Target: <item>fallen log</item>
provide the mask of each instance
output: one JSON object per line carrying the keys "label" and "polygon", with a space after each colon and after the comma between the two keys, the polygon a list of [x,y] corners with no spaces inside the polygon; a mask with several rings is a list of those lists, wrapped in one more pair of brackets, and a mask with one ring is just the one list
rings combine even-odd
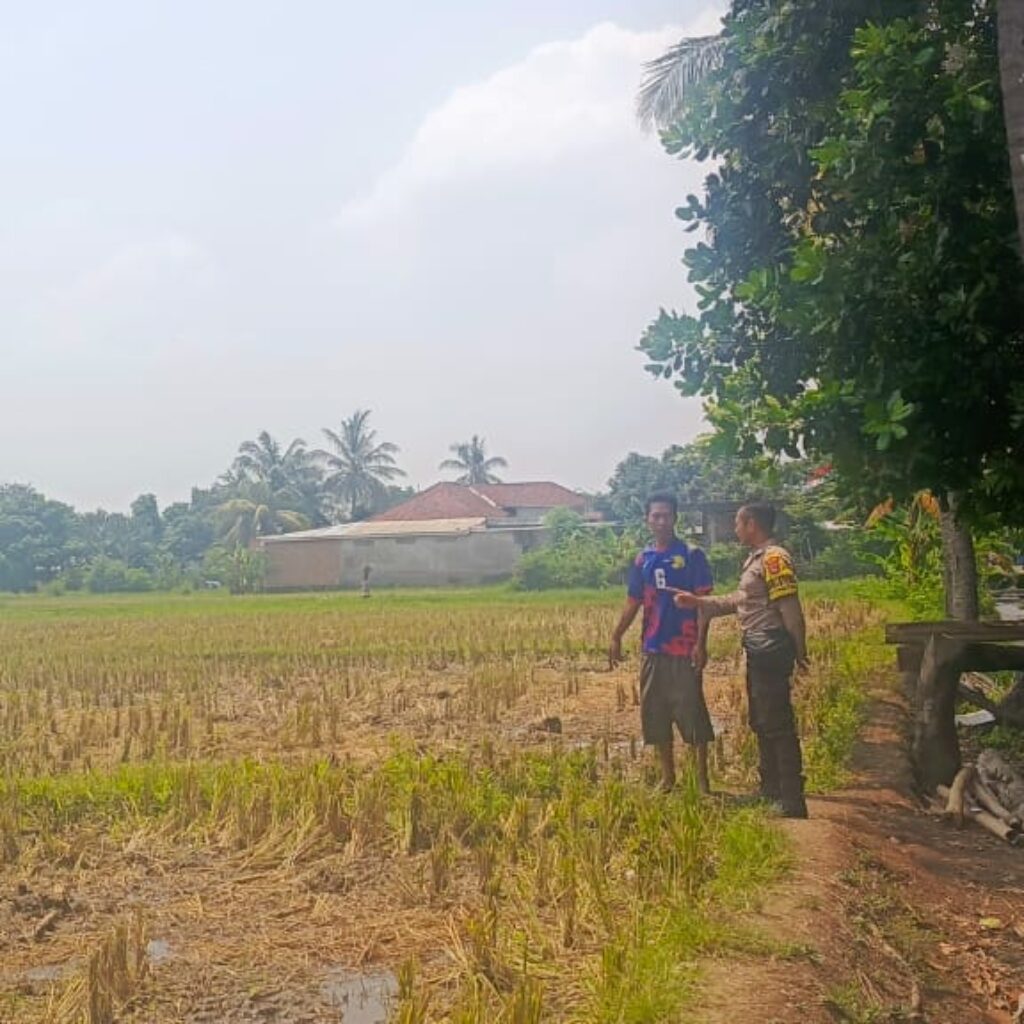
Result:
{"label": "fallen log", "polygon": [[975,770],[973,765],[966,765],[959,770],[947,792],[946,814],[954,820],[958,827],[963,827],[966,803],[966,794],[967,788],[974,775]]}
{"label": "fallen log", "polygon": [[1020,816],[1011,812],[1001,804],[996,796],[986,785],[977,773],[970,783],[970,794],[981,807],[1007,823],[1012,827],[1020,830],[1024,822]]}
{"label": "fallen log", "polygon": [[[1014,828],[992,814],[980,808],[965,806],[965,814],[982,827],[997,837],[1013,846],[1019,846],[1024,838],[1019,830]],[[946,800],[948,806],[951,795],[951,788],[939,785],[937,791],[940,797]]]}

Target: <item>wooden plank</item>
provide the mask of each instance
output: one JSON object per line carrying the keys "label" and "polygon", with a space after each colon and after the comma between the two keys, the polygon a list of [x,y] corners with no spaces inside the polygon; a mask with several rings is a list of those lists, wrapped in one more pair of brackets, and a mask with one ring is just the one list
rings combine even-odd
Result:
{"label": "wooden plank", "polygon": [[900,671],[916,675],[920,668],[924,651],[924,645],[909,645],[901,644],[897,649],[897,664]]}
{"label": "wooden plank", "polygon": [[978,641],[995,640],[1004,642],[1011,641],[1024,641],[1024,623],[1004,622],[966,622],[954,620],[943,620],[927,622],[897,623],[887,624],[885,628],[885,642],[891,644],[925,646],[932,636],[939,635],[951,636],[968,641]]}

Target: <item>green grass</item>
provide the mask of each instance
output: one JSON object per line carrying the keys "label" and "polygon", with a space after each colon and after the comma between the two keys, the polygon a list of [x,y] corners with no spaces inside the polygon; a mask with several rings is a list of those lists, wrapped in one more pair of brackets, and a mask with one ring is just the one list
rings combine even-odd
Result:
{"label": "green grass", "polygon": [[0,594],[0,616],[30,619],[76,617],[158,617],[182,615],[258,615],[342,610],[371,615],[387,615],[406,610],[423,610],[441,607],[456,609],[475,606],[556,608],[563,605],[604,606],[622,600],[625,589],[519,591],[503,584],[485,587],[430,589],[376,589],[368,600],[355,591],[339,591],[232,595],[223,590],[181,593],[171,592],[108,595],[81,593],[68,593],[58,596],[39,594]]}

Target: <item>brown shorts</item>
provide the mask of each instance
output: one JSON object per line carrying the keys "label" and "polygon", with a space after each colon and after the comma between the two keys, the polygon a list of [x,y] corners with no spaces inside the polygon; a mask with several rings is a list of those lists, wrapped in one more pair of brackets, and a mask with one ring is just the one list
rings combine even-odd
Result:
{"label": "brown shorts", "polygon": [[645,654],[641,669],[641,724],[644,743],[650,745],[660,745],[671,741],[673,722],[686,743],[695,745],[713,742],[714,734],[703,692],[701,675],[696,672],[690,659],[686,657],[660,654]]}

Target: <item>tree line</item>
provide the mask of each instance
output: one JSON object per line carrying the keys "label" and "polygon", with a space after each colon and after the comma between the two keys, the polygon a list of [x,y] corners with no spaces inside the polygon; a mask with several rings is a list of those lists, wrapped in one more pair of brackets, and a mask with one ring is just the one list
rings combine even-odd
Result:
{"label": "tree line", "polygon": [[[126,513],[97,510],[83,513],[22,483],[0,484],[0,591],[24,591],[47,585],[104,591],[165,589],[249,571],[243,554],[257,537],[365,519],[413,496],[414,490],[400,483],[405,473],[398,464],[399,446],[379,438],[368,410],[357,410],[335,429],[323,428],[324,448],[312,448],[301,438],[284,445],[266,431],[242,443],[229,468],[209,487],[194,487],[189,501],[175,502],[161,509],[154,494],[139,494]],[[457,482],[479,484],[500,482],[496,472],[508,465],[503,457],[488,455],[485,439],[475,434],[468,441],[454,443],[439,469],[457,474]]]}

